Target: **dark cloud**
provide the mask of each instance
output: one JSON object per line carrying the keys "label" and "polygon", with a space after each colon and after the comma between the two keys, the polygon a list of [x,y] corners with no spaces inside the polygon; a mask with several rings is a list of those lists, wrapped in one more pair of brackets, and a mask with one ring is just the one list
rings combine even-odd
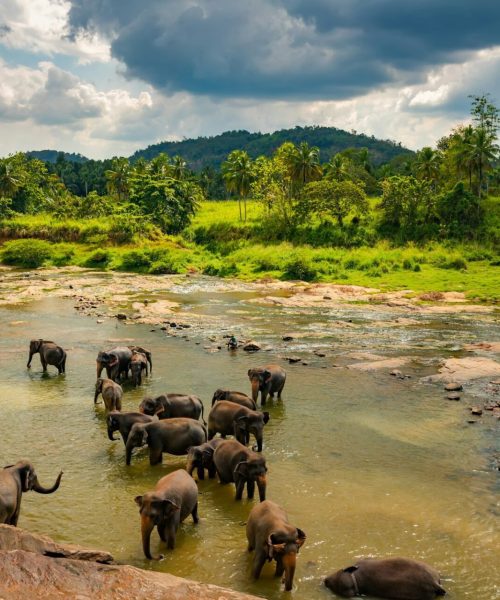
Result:
{"label": "dark cloud", "polygon": [[124,64],[127,77],[141,79],[166,92],[184,90],[194,94],[226,97],[271,98],[287,100],[312,99],[339,99],[358,96],[384,84],[406,85],[422,81],[429,68],[450,62],[460,62],[472,51],[500,43],[498,24],[500,20],[500,2],[494,0],[421,0],[416,1],[394,0],[144,0],[139,4],[134,0],[71,0],[70,22],[74,29],[98,30],[112,39],[112,55]]}

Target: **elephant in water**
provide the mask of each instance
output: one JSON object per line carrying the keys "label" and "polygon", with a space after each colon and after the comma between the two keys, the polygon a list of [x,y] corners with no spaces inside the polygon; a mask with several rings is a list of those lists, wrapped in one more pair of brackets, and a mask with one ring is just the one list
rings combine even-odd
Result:
{"label": "elephant in water", "polygon": [[66,355],[65,350],[52,341],[39,339],[30,341],[29,357],[27,365],[28,370],[30,368],[33,355],[39,353],[42,366],[45,373],[47,370],[47,365],[52,365],[57,367],[59,374],[65,373]]}
{"label": "elephant in water", "polygon": [[437,596],[443,596],[447,593],[440,584],[439,573],[432,567],[422,562],[404,558],[396,558],[380,559],[369,558],[360,560],[356,564],[340,570],[328,576],[325,580],[325,584],[333,593],[349,598],[361,595],[366,595],[395,600],[433,600]]}
{"label": "elephant in water", "polygon": [[237,440],[244,444],[248,443],[250,434],[254,435],[256,439],[258,452],[261,452],[263,443],[263,430],[270,417],[268,412],[260,412],[254,411],[233,402],[221,400],[215,403],[209,414],[208,421],[208,439],[211,440],[219,432],[223,438],[227,435],[234,435]]}
{"label": "elephant in water", "polygon": [[254,507],[249,514],[246,529],[249,551],[256,550],[252,572],[254,579],[259,579],[261,571],[266,561],[277,560],[275,576],[284,576],[285,590],[289,592],[292,588],[296,564],[296,557],[306,538],[305,533],[300,529],[290,524],[286,512],[278,505],[273,502],[266,500]]}
{"label": "elephant in water", "polygon": [[261,407],[265,404],[269,394],[272,399],[277,391],[278,398],[280,398],[286,381],[286,371],[279,365],[272,364],[261,367],[253,368],[248,370],[248,376],[251,383],[253,400],[257,403],[259,390],[261,393]]}
{"label": "elephant in water", "polygon": [[96,361],[97,373],[97,378],[100,378],[103,369],[106,368],[107,377],[115,382],[119,380],[122,375],[127,378],[130,366],[130,362],[132,358],[132,351],[127,347],[117,347],[107,351],[99,351]]}
{"label": "elephant in water", "polygon": [[107,413],[114,410],[121,411],[123,391],[121,386],[110,379],[99,378],[96,383],[95,387],[94,404],[97,403],[98,394],[102,394]]}
{"label": "elephant in water", "polygon": [[50,494],[56,491],[59,487],[62,475],[62,470],[59,474],[54,485],[50,488],[44,488],[39,482],[33,465],[29,462],[24,460],[18,462],[14,465],[10,465],[3,468],[0,472],[0,523],[10,524],[17,527],[21,505],[22,492],[26,492],[32,490],[42,494]]}

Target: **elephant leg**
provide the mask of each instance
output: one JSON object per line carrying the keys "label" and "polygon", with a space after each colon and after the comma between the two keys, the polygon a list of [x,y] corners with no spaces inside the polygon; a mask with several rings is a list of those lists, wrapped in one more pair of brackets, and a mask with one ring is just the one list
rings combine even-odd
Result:
{"label": "elephant leg", "polygon": [[277,564],[276,565],[275,576],[278,577],[282,576],[284,571],[284,567],[283,563],[282,556],[278,555],[276,559]]}
{"label": "elephant leg", "polygon": [[210,479],[211,479],[215,478],[216,474],[216,469],[215,465],[210,465],[212,466],[208,467],[208,474]]}
{"label": "elephant leg", "polygon": [[164,524],[160,524],[162,525],[157,526],[158,533],[160,538],[163,542],[166,542],[167,540],[167,526]]}
{"label": "elephant leg", "polygon": [[254,497],[255,485],[255,481],[252,479],[251,479],[247,481],[247,495],[248,499],[253,499]]}
{"label": "elephant leg", "polygon": [[171,526],[166,530],[167,536],[167,548],[173,550],[175,547],[176,537],[176,533],[175,528]]}
{"label": "elephant leg", "polygon": [[18,521],[20,514],[20,502],[19,502],[15,510],[7,521],[7,524],[9,524],[15,527],[17,526]]}
{"label": "elephant leg", "polygon": [[216,431],[215,430],[209,428],[208,431],[208,440],[212,440],[216,433]]}
{"label": "elephant leg", "polygon": [[47,372],[47,363],[43,356],[40,353],[41,365],[42,363],[43,372]]}
{"label": "elephant leg", "polygon": [[252,552],[254,549],[254,547],[249,541],[248,544],[247,548],[248,552]]}
{"label": "elephant leg", "polygon": [[236,482],[236,494],[235,499],[237,500],[241,500],[245,484],[245,480],[242,478]]}
{"label": "elephant leg", "polygon": [[200,523],[199,522],[198,509],[198,504],[197,502],[191,514],[193,518],[193,522],[196,524]]}
{"label": "elephant leg", "polygon": [[257,552],[255,556],[252,572],[252,577],[253,575],[254,579],[259,579],[261,571],[266,561],[266,555],[263,553]]}
{"label": "elephant leg", "polygon": [[201,465],[200,467],[197,467],[197,472],[198,480],[204,480],[205,476],[204,469]]}
{"label": "elephant leg", "polygon": [[278,398],[281,399],[282,392],[285,384],[285,382],[283,382],[283,384],[278,391]]}
{"label": "elephant leg", "polygon": [[151,447],[149,452],[150,456],[150,465],[152,466],[163,463],[162,462],[162,448],[159,449]]}

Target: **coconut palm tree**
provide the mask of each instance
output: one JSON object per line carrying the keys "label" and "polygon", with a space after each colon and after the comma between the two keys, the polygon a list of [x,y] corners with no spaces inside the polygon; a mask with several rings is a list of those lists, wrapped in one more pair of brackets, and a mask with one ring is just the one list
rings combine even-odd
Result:
{"label": "coconut palm tree", "polygon": [[338,153],[331,157],[329,161],[325,166],[325,171],[328,178],[334,179],[338,181],[343,181],[350,178],[349,174],[351,165],[351,161],[340,153]]}
{"label": "coconut palm tree", "polygon": [[247,216],[247,210],[246,201],[254,175],[254,170],[252,162],[246,151],[238,150],[234,150],[229,155],[227,159],[221,166],[222,172],[228,191],[237,193],[238,195],[240,218],[242,220],[241,200],[243,199],[244,203],[244,219],[246,222]]}
{"label": "coconut palm tree", "polygon": [[0,162],[0,197],[12,198],[20,187],[21,187],[22,183],[21,179],[15,174],[10,163],[6,160]]}
{"label": "coconut palm tree", "polygon": [[128,159],[122,157],[120,158],[114,158],[112,164],[112,169],[106,170],[105,175],[107,182],[107,187],[110,194],[116,194],[117,198],[119,202],[125,199],[128,199],[129,193],[129,185],[130,165]]}
{"label": "coconut palm tree", "polygon": [[186,174],[187,168],[187,163],[181,156],[177,155],[173,157],[172,167],[171,165],[173,177],[178,180],[184,179]]}
{"label": "coconut palm tree", "polygon": [[421,179],[425,179],[431,182],[435,188],[438,178],[439,180],[441,161],[442,163],[442,157],[440,152],[429,147],[425,147],[417,153],[417,156],[415,162],[415,171],[417,176]]}
{"label": "coconut palm tree", "polygon": [[481,197],[485,172],[491,168],[493,162],[498,158],[499,152],[499,148],[496,142],[496,138],[495,134],[489,131],[484,127],[476,127],[470,141],[469,151],[471,159],[477,172],[478,184],[478,196]]}
{"label": "coconut palm tree", "polygon": [[308,142],[301,142],[299,146],[294,148],[289,154],[288,159],[291,179],[295,183],[302,186],[309,182],[321,179],[322,173],[322,169],[319,160],[319,148],[309,146]]}

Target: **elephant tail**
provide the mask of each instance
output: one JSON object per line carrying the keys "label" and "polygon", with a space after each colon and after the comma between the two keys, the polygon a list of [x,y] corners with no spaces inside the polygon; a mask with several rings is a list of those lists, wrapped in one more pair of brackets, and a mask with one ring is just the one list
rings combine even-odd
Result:
{"label": "elephant tail", "polygon": [[439,584],[436,584],[435,591],[436,595],[439,596],[443,596],[447,594],[446,590]]}
{"label": "elephant tail", "polygon": [[204,425],[202,425],[203,430],[205,434],[205,442],[209,441],[208,440],[208,434],[206,424],[204,421]]}
{"label": "elephant tail", "polygon": [[207,423],[204,418],[204,405],[201,399],[200,398],[201,410],[201,414],[203,425],[205,426],[205,430],[206,432],[206,427]]}

